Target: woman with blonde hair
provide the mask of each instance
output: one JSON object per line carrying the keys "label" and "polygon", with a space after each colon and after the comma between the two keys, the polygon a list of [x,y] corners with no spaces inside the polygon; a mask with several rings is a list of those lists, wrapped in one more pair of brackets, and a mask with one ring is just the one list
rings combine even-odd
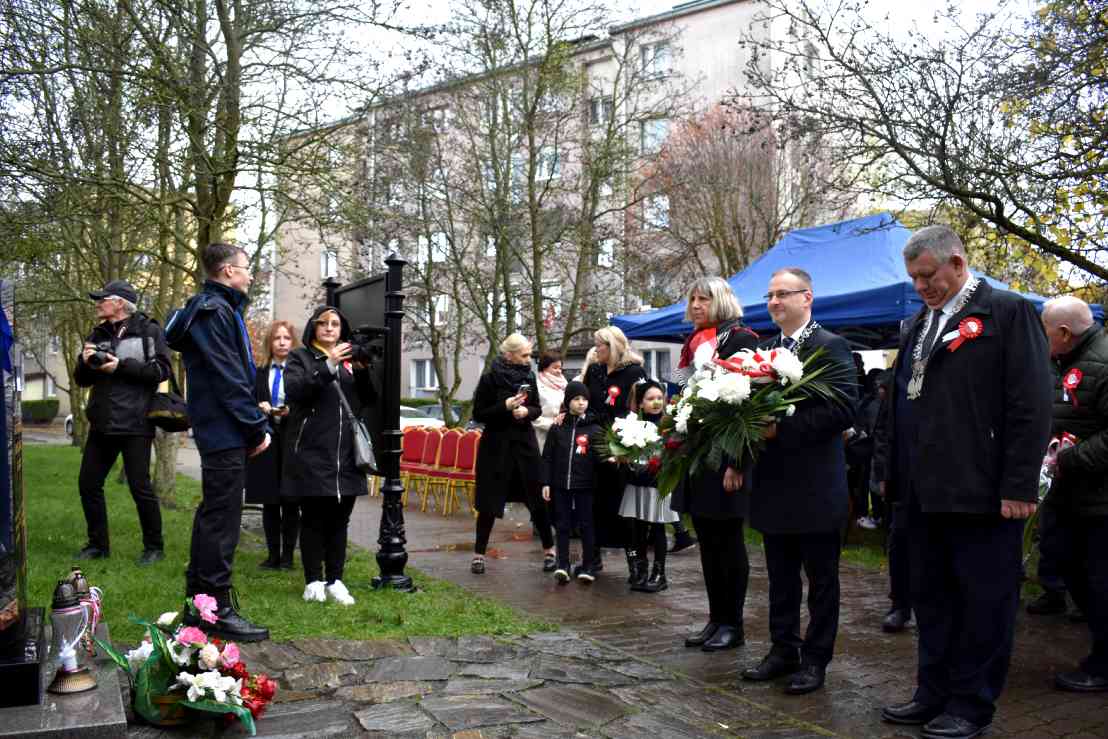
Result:
{"label": "woman with blonde hair", "polygon": [[480,379],[473,395],[473,419],[485,425],[476,461],[475,504],[477,512],[475,544],[471,573],[484,574],[486,569],[485,554],[495,519],[503,518],[506,502],[524,502],[529,509],[534,526],[538,529],[544,550],[543,572],[554,572],[556,560],[553,535],[546,507],[541,496],[541,457],[532,424],[541,414],[536,378],[531,369],[532,342],[520,334],[512,333],[499,344],[500,355],[493,360],[489,369]]}
{"label": "woman with blonde hair", "polygon": [[281,474],[283,459],[281,436],[287,411],[284,376],[289,353],[299,346],[295,328],[290,321],[278,320],[271,323],[266,333],[262,349],[265,362],[255,370],[255,397],[262,412],[268,416],[273,434],[272,442],[266,451],[248,460],[245,502],[251,504],[262,504],[263,527],[268,551],[268,557],[259,564],[261,568],[270,570],[283,569],[291,570],[300,527],[300,517],[298,501],[281,497]]}
{"label": "woman with blonde hair", "polygon": [[[589,410],[596,414],[598,424],[606,426],[616,419],[628,415],[633,385],[648,378],[643,367],[643,357],[632,348],[626,336],[618,327],[608,326],[594,331],[594,347],[596,362],[587,368],[583,382],[590,389]],[[594,502],[594,524],[596,532],[596,559],[593,564],[594,573],[604,568],[600,553],[603,547],[623,548],[626,553],[630,583],[635,584],[639,568],[639,553],[632,547],[631,524],[619,515],[625,484],[625,469],[611,465],[602,465],[598,469]]]}

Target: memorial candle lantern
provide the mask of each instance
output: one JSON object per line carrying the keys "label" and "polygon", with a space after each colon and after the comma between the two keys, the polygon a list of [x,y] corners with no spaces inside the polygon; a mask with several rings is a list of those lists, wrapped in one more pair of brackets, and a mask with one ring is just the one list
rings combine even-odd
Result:
{"label": "memorial candle lantern", "polygon": [[79,599],[76,588],[70,581],[60,580],[54,592],[51,614],[52,633],[51,658],[58,663],[57,673],[47,690],[54,693],[75,693],[95,688],[97,684],[95,677],[84,663],[84,653],[80,646],[80,641],[88,629],[90,621],[90,611]]}

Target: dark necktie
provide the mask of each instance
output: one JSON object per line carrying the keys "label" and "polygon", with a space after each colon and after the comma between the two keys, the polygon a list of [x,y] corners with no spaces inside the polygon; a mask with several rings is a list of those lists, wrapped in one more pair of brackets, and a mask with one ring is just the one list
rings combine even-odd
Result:
{"label": "dark necktie", "polygon": [[796,340],[790,336],[782,337],[781,343],[783,348],[792,351],[796,344]]}
{"label": "dark necktie", "polygon": [[921,357],[925,358],[930,355],[937,333],[941,317],[941,311],[933,309],[931,312],[931,319],[930,326],[926,335],[922,338],[923,343]]}
{"label": "dark necktie", "polygon": [[278,401],[279,397],[279,391],[282,378],[283,365],[275,364],[274,367],[274,377],[271,389],[271,404],[275,407],[279,405]]}

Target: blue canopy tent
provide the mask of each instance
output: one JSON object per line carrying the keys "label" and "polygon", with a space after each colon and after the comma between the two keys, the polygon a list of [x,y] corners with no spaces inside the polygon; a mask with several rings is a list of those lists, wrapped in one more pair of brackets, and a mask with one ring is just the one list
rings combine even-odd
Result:
{"label": "blue canopy tent", "polygon": [[[777,331],[769,316],[763,297],[772,274],[783,267],[798,266],[812,274],[815,296],[812,316],[824,326],[843,334],[860,348],[895,348],[900,322],[916,313],[923,306],[907,274],[901,251],[912,233],[886,212],[875,215],[791,232],[748,267],[728,280],[743,309],[746,323],[759,333],[773,334]],[[679,342],[691,331],[691,325],[683,320],[686,302],[646,312],[613,317],[612,323],[633,339]],[[1024,293],[1025,297],[1040,306],[1046,300],[1042,296]],[[975,272],[995,287],[1007,289],[1005,284]],[[1093,310],[1100,321],[1104,316],[1097,305]]]}

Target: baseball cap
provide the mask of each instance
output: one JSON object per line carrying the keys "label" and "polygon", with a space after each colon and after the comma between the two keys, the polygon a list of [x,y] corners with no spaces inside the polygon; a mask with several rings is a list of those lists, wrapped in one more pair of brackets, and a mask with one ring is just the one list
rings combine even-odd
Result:
{"label": "baseball cap", "polygon": [[124,299],[131,303],[138,303],[138,297],[137,293],[132,285],[124,280],[114,280],[108,282],[102,290],[89,292],[89,296],[94,300],[99,300],[111,296],[119,297]]}

